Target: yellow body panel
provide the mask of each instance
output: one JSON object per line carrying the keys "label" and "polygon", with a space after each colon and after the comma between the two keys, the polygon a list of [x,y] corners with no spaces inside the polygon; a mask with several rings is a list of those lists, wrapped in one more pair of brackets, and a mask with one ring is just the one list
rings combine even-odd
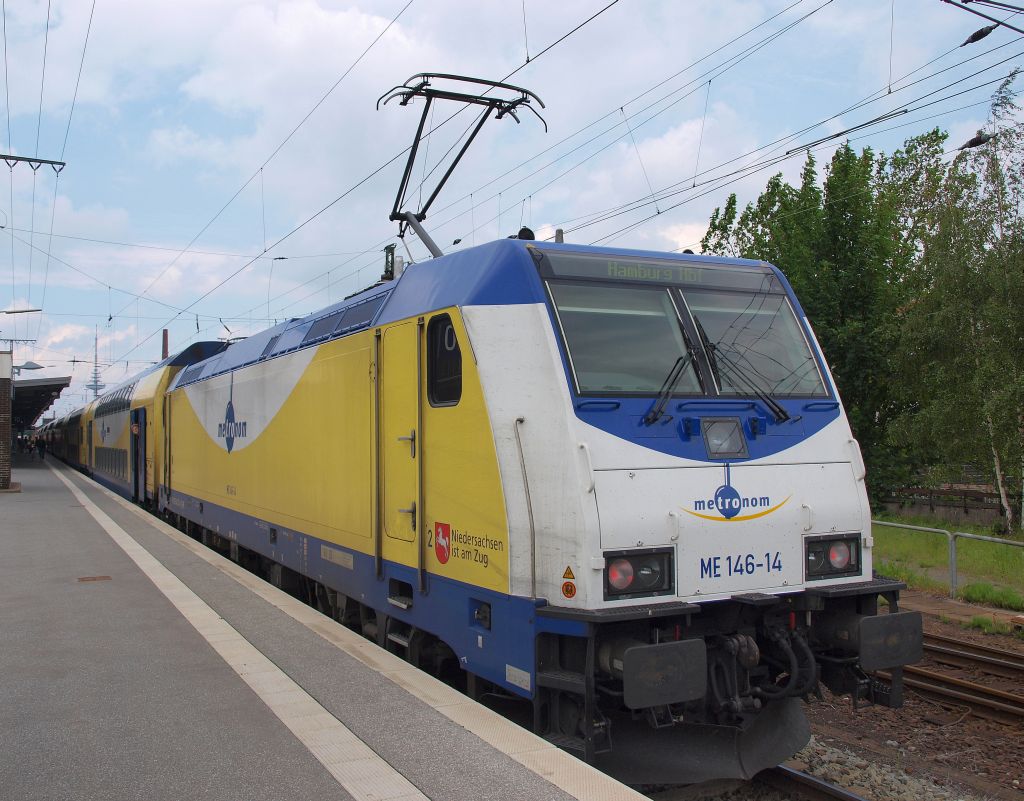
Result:
{"label": "yellow body panel", "polygon": [[[369,509],[371,486],[368,464],[370,445],[370,405],[368,387],[368,349],[364,339],[355,347],[324,347],[314,358],[284,404],[255,441],[244,448],[230,453],[210,438],[184,390],[171,393],[170,424],[172,447],[170,487],[173,491],[181,491],[271,523],[363,550],[370,533]],[[261,393],[261,383],[273,380],[286,356],[259,366],[240,369],[234,375],[234,394]]]}
{"label": "yellow body panel", "polygon": [[[414,319],[381,327],[380,361],[375,366],[375,331],[361,332],[320,345],[280,407],[259,431],[248,421],[244,446],[230,451],[208,433],[211,416],[224,410],[204,408],[202,398],[204,382],[193,385],[192,400],[184,387],[169,394],[168,423],[171,443],[170,488],[280,527],[303,533],[367,554],[374,554],[376,481],[381,480],[382,558],[416,568],[422,557],[428,571],[502,592],[508,592],[508,530],[496,454],[471,348],[457,311],[450,309],[462,350],[463,393],[458,405],[435,408],[427,403],[425,366],[417,389],[417,350],[424,359],[423,328]],[[236,409],[244,408],[243,399],[263,397],[268,383],[283,380],[290,359],[299,358],[301,351],[237,370],[232,374],[231,396]],[[424,514],[414,531],[409,510],[417,496],[417,460],[422,460]],[[436,522],[451,531],[447,561],[439,559],[435,533]],[[373,381],[380,377],[379,415],[374,407]],[[415,456],[409,438],[416,430]],[[379,438],[380,462],[375,459],[375,445]],[[419,411],[423,430],[416,431]]]}
{"label": "yellow body panel", "polygon": [[146,411],[146,420],[145,443],[146,450],[145,481],[146,492],[155,498],[157,492],[157,485],[163,474],[165,438],[162,434],[165,397],[166,390],[171,381],[182,368],[177,365],[156,370],[140,379],[133,394],[131,404],[132,411],[143,407]]}
{"label": "yellow body panel", "polygon": [[[508,521],[492,431],[469,338],[457,308],[448,312],[456,332],[462,353],[462,397],[456,406],[431,407],[423,390],[424,422],[423,434],[425,518],[427,533],[426,563],[429,570],[474,585],[505,592],[509,591],[509,544]],[[446,564],[441,563],[437,541],[439,531],[444,536],[444,523],[449,527],[449,557]]]}
{"label": "yellow body panel", "polygon": [[79,463],[87,468],[91,469],[93,464],[93,442],[94,430],[93,425],[96,402],[94,401],[88,404],[83,411],[80,423],[82,429],[82,433],[80,449],[80,458]]}

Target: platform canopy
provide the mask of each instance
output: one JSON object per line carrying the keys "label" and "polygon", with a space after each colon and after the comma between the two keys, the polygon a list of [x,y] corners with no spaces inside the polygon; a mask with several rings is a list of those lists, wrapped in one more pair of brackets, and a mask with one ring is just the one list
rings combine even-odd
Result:
{"label": "platform canopy", "polygon": [[50,378],[16,379],[13,384],[14,394],[12,405],[12,431],[22,431],[33,427],[42,415],[54,402],[71,381],[71,376]]}

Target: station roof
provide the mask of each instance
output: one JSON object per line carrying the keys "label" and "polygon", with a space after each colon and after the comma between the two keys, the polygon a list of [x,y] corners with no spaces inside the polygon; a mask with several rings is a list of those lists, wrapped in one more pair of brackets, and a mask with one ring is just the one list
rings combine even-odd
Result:
{"label": "station roof", "polygon": [[63,377],[26,379],[14,381],[14,396],[12,402],[12,430],[19,431],[31,428],[71,382],[71,376]]}

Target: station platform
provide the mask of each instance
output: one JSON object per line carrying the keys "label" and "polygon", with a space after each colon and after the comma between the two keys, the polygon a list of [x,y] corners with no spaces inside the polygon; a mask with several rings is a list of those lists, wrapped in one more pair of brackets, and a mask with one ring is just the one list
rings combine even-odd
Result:
{"label": "station platform", "polygon": [[448,800],[515,801],[640,801],[641,796],[275,588],[48,456],[44,462],[18,454],[12,470],[23,492],[0,496],[0,799],[140,799],[226,799],[396,801]]}

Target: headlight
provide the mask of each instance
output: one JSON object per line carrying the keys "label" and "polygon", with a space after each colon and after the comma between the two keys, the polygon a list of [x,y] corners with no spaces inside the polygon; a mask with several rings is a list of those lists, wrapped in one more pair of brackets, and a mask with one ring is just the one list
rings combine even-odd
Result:
{"label": "headlight", "polygon": [[638,589],[647,589],[656,588],[660,585],[664,571],[658,557],[647,557],[638,561],[635,571],[636,583]]}
{"label": "headlight", "polygon": [[842,537],[824,537],[805,540],[805,553],[806,577],[807,581],[860,574],[860,536],[846,535]]}
{"label": "headlight", "polygon": [[748,454],[747,447],[742,428],[739,418],[704,418],[701,422],[703,438],[709,458],[714,459],[746,458]]}
{"label": "headlight", "polygon": [[605,554],[605,599],[631,598],[669,594],[673,591],[672,550],[654,551],[626,551]]}

